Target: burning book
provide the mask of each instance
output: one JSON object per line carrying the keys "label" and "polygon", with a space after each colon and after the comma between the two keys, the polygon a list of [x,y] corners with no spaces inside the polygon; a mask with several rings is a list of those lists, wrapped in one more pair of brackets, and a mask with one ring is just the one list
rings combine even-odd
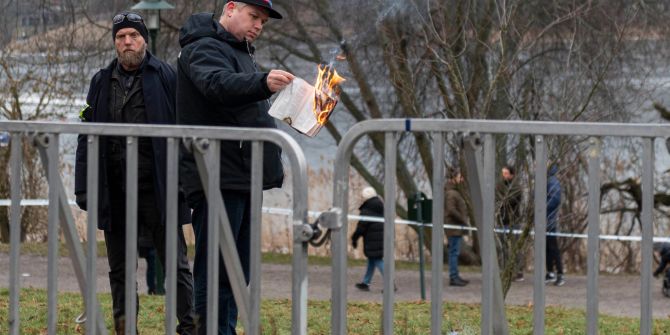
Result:
{"label": "burning book", "polygon": [[337,103],[341,91],[338,85],[346,79],[339,76],[335,70],[328,66],[323,67],[319,66],[319,71],[314,87],[300,78],[296,78],[280,92],[270,109],[269,114],[275,118],[283,121],[298,131],[310,137],[314,137],[328,120]]}

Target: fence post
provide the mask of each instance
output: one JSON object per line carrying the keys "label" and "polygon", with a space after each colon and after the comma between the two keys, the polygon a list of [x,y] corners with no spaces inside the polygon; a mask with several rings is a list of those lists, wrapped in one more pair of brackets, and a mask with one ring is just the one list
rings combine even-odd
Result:
{"label": "fence post", "polygon": [[10,230],[10,298],[9,319],[10,335],[18,335],[20,326],[19,311],[19,294],[20,290],[19,263],[20,256],[21,214],[20,204],[21,198],[21,181],[22,149],[22,136],[18,133],[12,133],[11,138],[10,167],[11,179],[10,183],[11,187]]}
{"label": "fence post", "polygon": [[598,296],[599,257],[600,209],[600,158],[601,152],[599,139],[591,137],[590,142],[590,147],[588,153],[588,184],[589,188],[588,195],[588,241],[587,246],[588,250],[587,261],[587,334],[594,335],[598,334],[598,305],[599,301]]}
{"label": "fence post", "polygon": [[[59,212],[58,199],[59,193],[56,185],[49,185],[48,198],[49,196],[48,217],[48,284],[47,288],[48,302],[48,334],[56,334],[57,328],[57,312],[58,290],[57,284],[58,268],[58,253],[59,239],[58,228]],[[43,134],[38,137],[47,148],[47,152],[49,159],[47,168],[48,172],[48,180],[54,181],[60,178],[59,173],[59,138],[57,134]]]}
{"label": "fence post", "polygon": [[434,146],[433,175],[433,196],[432,221],[433,225],[432,234],[432,240],[431,299],[431,335],[441,335],[443,307],[442,304],[443,280],[443,260],[444,238],[443,220],[444,220],[444,158],[444,134],[436,131],[433,135]]}
{"label": "fence post", "polygon": [[[477,231],[480,248],[483,241],[482,231],[483,215],[482,201],[484,192],[484,173],[483,169],[481,145],[479,137],[475,135],[468,135],[463,140],[462,145],[464,149],[468,174],[468,183],[474,211],[475,213],[475,223],[479,229]],[[497,262],[491,263],[493,275],[492,302],[493,334],[507,335],[509,332],[505,312],[505,308],[502,291],[502,285],[499,273],[499,267]],[[492,247],[491,254],[493,259],[497,259],[497,251]]]}
{"label": "fence post", "polygon": [[395,132],[387,132],[385,135],[385,167],[384,198],[385,202],[384,211],[385,224],[384,231],[384,274],[383,311],[383,319],[382,326],[384,334],[393,334],[393,316],[395,297],[395,261],[394,257],[395,253],[395,243],[396,188],[395,176],[396,166],[396,155],[398,136]]}
{"label": "fence post", "polygon": [[535,137],[535,165],[534,222],[535,229],[534,252],[534,280],[533,293],[534,297],[533,332],[534,335],[540,335],[544,334],[545,315],[544,311],[545,305],[545,278],[546,242],[546,221],[547,169],[546,165],[547,161],[546,145],[542,134]]}
{"label": "fence post", "polygon": [[652,266],[653,250],[652,252],[653,236],[654,182],[654,167],[655,163],[654,156],[653,138],[643,138],[642,175],[642,200],[641,229],[642,233],[641,250],[642,265],[641,270],[641,305],[640,334],[647,335],[652,333],[652,310],[651,287]]}

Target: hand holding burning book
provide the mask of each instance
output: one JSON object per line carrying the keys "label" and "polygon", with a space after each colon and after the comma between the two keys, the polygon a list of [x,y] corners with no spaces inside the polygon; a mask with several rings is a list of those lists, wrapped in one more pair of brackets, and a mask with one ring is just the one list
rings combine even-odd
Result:
{"label": "hand holding burning book", "polygon": [[332,66],[318,66],[318,73],[315,85],[312,86],[300,78],[295,78],[289,85],[282,89],[270,109],[269,114],[274,117],[285,122],[298,131],[313,138],[328,120],[338,101],[341,90],[339,84],[345,80],[345,79],[338,75]]}

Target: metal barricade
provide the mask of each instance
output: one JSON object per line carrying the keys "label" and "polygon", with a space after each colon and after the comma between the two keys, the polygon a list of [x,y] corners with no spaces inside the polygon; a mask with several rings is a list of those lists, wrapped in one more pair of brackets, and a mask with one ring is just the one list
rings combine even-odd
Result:
{"label": "metal barricade", "polygon": [[[382,330],[384,334],[393,334],[394,275],[394,226],[396,202],[396,158],[398,135],[404,132],[427,132],[432,135],[433,155],[433,198],[435,204],[444,204],[444,169],[445,133],[462,133],[462,146],[469,175],[470,194],[474,209],[482,259],[481,334],[509,334],[493,235],[495,210],[495,149],[494,134],[513,134],[534,136],[535,154],[534,226],[533,333],[539,335],[545,333],[545,278],[547,154],[545,135],[590,137],[588,156],[588,192],[587,325],[587,334],[598,334],[598,295],[600,200],[600,179],[601,137],[630,137],[641,138],[643,142],[642,169],[642,247],[640,333],[646,335],[652,332],[651,280],[653,224],[653,186],[654,164],[653,139],[670,135],[669,125],[635,124],[460,120],[410,119],[384,119],[364,121],[353,126],[343,137],[338,147],[335,162],[333,207],[340,212],[337,224],[332,227],[332,296],[331,325],[333,334],[346,334],[347,284],[347,226],[349,179],[349,166],[354,146],[361,137],[369,133],[380,132],[385,133],[385,170],[384,193],[385,202],[384,269]],[[432,237],[431,334],[441,334],[442,322],[443,253],[444,229],[434,229]],[[443,226],[444,207],[433,205],[432,221],[434,226]]]}
{"label": "metal barricade", "polygon": [[[307,177],[305,157],[297,142],[285,133],[274,129],[114,124],[0,121],[0,130],[11,134],[10,172],[11,176],[10,241],[10,293],[9,318],[10,334],[19,335],[19,266],[22,139],[29,138],[39,150],[49,183],[48,234],[48,334],[56,334],[57,308],[57,269],[59,224],[66,241],[86,308],[86,334],[107,334],[96,294],[97,272],[96,268],[98,192],[99,141],[101,136],[123,136],[127,138],[126,207],[126,281],[126,332],[135,334],[137,238],[137,161],[139,137],[156,137],[167,138],[166,210],[166,333],[172,333],[176,324],[176,280],[178,215],[177,211],[179,147],[182,141],[194,153],[210,208],[208,220],[208,265],[212,271],[208,275],[209,283],[218,283],[218,256],[219,250],[224,258],[243,326],[247,334],[260,334],[260,260],[262,189],[262,152],[264,142],[274,143],[282,148],[292,172],[293,214],[292,334],[307,334],[307,247],[312,230],[307,221]],[[250,285],[247,287],[219,189],[219,143],[226,140],[247,141],[252,142]],[[61,134],[88,134],[87,178],[88,210],[86,258],[80,243],[72,214],[59,172],[59,138]],[[215,334],[217,330],[217,288],[210,287],[208,298],[208,333]]]}

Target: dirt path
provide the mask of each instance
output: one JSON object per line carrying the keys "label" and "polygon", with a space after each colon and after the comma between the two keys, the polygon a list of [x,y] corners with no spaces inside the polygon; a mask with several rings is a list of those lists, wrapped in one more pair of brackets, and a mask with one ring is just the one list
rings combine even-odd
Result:
{"label": "dirt path", "polygon": [[[623,275],[611,276],[600,275],[600,313],[621,316],[640,317],[640,276]],[[586,309],[586,277],[567,274],[565,287],[556,287],[552,285],[546,287],[546,304]],[[291,298],[291,270],[289,265],[263,264],[262,293],[264,298]],[[22,287],[46,288],[47,258],[43,257],[22,255],[20,268]],[[463,277],[472,281],[467,287],[450,287],[446,279],[443,294],[444,300],[471,303],[479,303],[481,293],[481,277],[479,273],[463,273]],[[377,272],[374,277],[370,292],[361,292],[352,285],[361,279],[365,269],[361,267],[353,267],[348,270],[348,280],[349,284],[348,297],[349,301],[367,301],[382,302],[381,279]],[[309,299],[318,300],[329,300],[331,292],[330,266],[310,266],[309,271]],[[416,301],[420,299],[419,273],[414,271],[397,271],[397,284],[399,289],[396,295],[396,301]],[[506,300],[508,304],[525,305],[532,303],[533,291],[531,274],[527,274],[526,281],[514,284]],[[66,292],[77,292],[79,288],[69,259],[61,258],[59,262],[59,290]],[[663,297],[661,293],[661,280],[654,280],[652,289],[653,299],[653,313],[655,318],[670,318],[670,299]],[[110,292],[107,278],[108,266],[105,258],[98,258],[98,288],[99,292]],[[9,255],[0,252],[0,287],[7,288],[9,281],[8,275],[9,263]],[[143,280],[145,273],[145,262],[141,259],[138,270],[139,286],[140,292],[146,292],[147,288]],[[430,272],[426,275],[427,296],[430,297]]]}

